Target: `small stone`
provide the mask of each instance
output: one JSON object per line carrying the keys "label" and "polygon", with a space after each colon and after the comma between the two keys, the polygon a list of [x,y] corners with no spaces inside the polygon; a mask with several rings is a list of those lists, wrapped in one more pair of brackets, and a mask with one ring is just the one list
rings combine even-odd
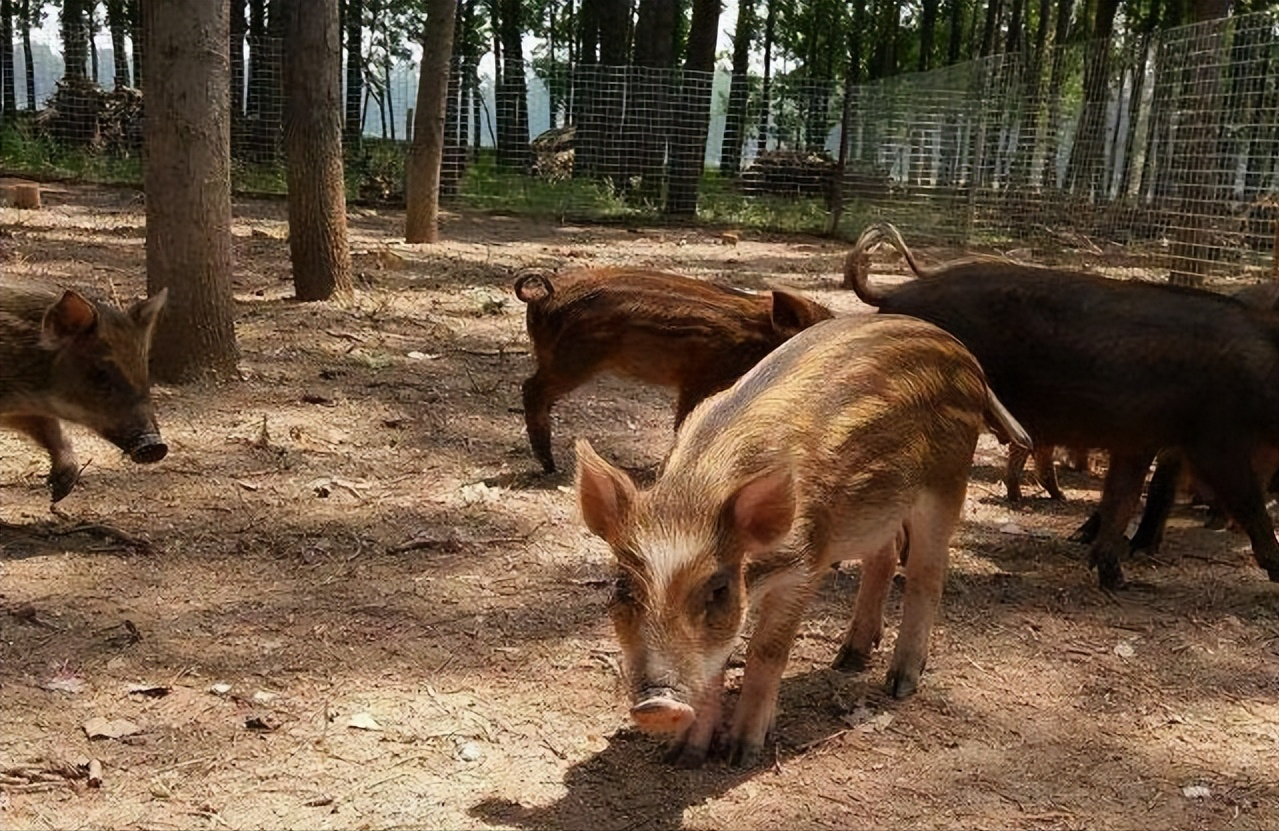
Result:
{"label": "small stone", "polygon": [[482,752],[479,746],[473,742],[466,742],[459,747],[458,756],[463,762],[474,762],[479,760],[482,756]]}

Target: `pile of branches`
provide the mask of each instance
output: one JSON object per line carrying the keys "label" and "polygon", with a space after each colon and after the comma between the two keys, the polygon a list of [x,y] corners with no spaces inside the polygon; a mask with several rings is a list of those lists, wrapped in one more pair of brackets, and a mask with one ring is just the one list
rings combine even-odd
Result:
{"label": "pile of branches", "polygon": [[36,128],[57,142],[119,156],[128,156],[140,153],[142,147],[143,101],[141,90],[122,86],[108,91],[90,80],[82,78],[65,78],[57,82],[56,90],[35,120]]}
{"label": "pile of branches", "polygon": [[573,124],[560,127],[548,129],[533,139],[530,143],[533,159],[530,171],[534,176],[550,181],[564,181],[572,177],[575,155],[574,144],[576,128]]}

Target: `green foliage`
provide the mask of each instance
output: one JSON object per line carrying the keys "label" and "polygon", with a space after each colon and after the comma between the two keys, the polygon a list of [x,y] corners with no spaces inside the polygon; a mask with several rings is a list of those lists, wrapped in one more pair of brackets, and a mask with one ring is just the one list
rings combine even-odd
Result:
{"label": "green foliage", "polygon": [[458,204],[473,209],[555,217],[561,219],[569,216],[604,219],[636,215],[642,212],[627,204],[621,197],[615,195],[607,184],[591,180],[570,178],[562,181],[548,181],[500,168],[492,151],[485,151],[469,167],[464,177],[456,200]]}

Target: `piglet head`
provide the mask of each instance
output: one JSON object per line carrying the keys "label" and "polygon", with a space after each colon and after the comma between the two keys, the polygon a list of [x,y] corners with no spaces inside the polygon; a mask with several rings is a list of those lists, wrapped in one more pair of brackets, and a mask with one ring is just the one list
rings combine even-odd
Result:
{"label": "piglet head", "polygon": [[640,728],[651,733],[683,734],[699,716],[698,707],[718,707],[724,667],[738,640],[748,609],[745,568],[751,557],[772,550],[788,534],[795,515],[794,481],[788,466],[764,471],[740,483],[726,499],[708,499],[707,489],[684,486],[680,473],[668,470],[650,491],[639,491],[629,476],[599,457],[584,439],[577,442],[576,490],[585,526],[610,545],[617,562],[617,579],[609,610],[622,649],[632,697],[631,716]]}

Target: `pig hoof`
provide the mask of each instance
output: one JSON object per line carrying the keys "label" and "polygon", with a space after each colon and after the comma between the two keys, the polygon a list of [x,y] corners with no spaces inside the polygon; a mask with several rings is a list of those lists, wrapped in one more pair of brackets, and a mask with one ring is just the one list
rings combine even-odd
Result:
{"label": "pig hoof", "polygon": [[915,693],[918,687],[919,673],[891,670],[888,675],[885,687],[886,691],[895,699],[903,699]]}
{"label": "pig hoof", "polygon": [[865,670],[870,658],[869,654],[845,644],[840,649],[831,667],[838,671],[849,673],[861,672]]}
{"label": "pig hoof", "polygon": [[1100,561],[1095,563],[1098,573],[1099,584],[1102,589],[1113,591],[1121,590],[1127,588],[1127,582],[1122,574],[1122,570],[1118,563],[1113,561]]}
{"label": "pig hoof", "polygon": [[1094,541],[1100,529],[1100,515],[1095,512],[1068,538],[1070,542],[1089,543]]}
{"label": "pig hoof", "polygon": [[759,764],[762,754],[762,745],[740,741],[732,741],[727,749],[727,761],[730,766],[741,768],[755,767]]}
{"label": "pig hoof", "polygon": [[71,493],[78,481],[79,475],[79,470],[78,466],[73,465],[69,467],[61,467],[53,469],[47,477],[47,485],[50,489],[53,503],[59,502]]}
{"label": "pig hoof", "polygon": [[688,729],[694,721],[696,713],[691,706],[667,697],[651,697],[631,707],[631,717],[642,730],[649,733],[680,733]]}
{"label": "pig hoof", "polygon": [[696,746],[686,743],[681,742],[673,744],[664,755],[664,762],[671,765],[685,769],[695,769],[703,766],[707,758],[709,748]]}

